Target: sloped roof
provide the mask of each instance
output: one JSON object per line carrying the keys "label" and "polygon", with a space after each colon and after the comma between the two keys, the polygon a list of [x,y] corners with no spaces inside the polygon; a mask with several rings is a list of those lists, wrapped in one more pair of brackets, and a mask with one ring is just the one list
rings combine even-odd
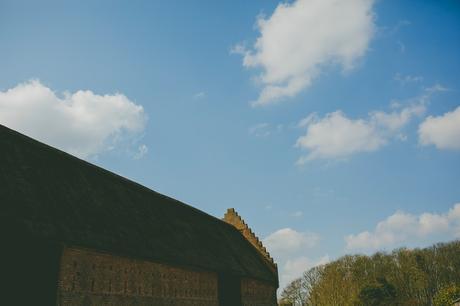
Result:
{"label": "sloped roof", "polygon": [[273,272],[255,248],[232,226],[223,221],[181,202],[153,191],[141,185],[32,139],[10,129],[0,125],[0,217],[17,222],[25,230],[32,235],[73,246],[95,249],[120,255],[179,265],[190,266],[215,271],[250,277],[278,284],[277,274]]}

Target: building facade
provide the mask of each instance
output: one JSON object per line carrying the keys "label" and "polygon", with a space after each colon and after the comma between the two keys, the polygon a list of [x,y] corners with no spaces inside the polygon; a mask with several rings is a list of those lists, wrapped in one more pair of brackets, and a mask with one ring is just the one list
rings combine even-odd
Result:
{"label": "building facade", "polygon": [[0,300],[10,305],[128,305],[265,306],[276,305],[276,291],[278,287],[277,266],[258,238],[234,209],[229,209],[221,220],[176,200],[155,192],[145,187],[20,134],[0,125],[0,235],[3,246],[1,254],[2,270],[1,278],[4,290]]}

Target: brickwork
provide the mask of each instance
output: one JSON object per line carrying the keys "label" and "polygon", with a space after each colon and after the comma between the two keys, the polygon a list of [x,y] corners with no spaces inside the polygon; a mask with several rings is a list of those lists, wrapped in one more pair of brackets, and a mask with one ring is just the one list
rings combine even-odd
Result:
{"label": "brickwork", "polygon": [[260,240],[254,233],[251,229],[233,208],[229,208],[225,214],[223,220],[228,223],[232,225],[239,230],[248,241],[260,252],[272,267],[276,271],[276,264],[273,259]]}
{"label": "brickwork", "polygon": [[99,306],[106,305],[140,305],[197,306],[218,305],[217,274],[209,272],[189,270],[151,262],[119,257],[87,250],[71,248],[64,248],[60,266],[60,277],[58,287],[58,305],[95,305]]}
{"label": "brickwork", "polygon": [[251,279],[243,278],[241,282],[242,306],[273,306],[277,305],[276,292],[276,288],[269,284]]}

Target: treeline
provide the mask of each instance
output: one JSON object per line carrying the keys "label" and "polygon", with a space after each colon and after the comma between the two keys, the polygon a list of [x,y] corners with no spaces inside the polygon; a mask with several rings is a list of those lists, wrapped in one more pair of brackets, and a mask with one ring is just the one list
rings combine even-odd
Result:
{"label": "treeline", "polygon": [[280,305],[313,305],[317,306],[376,305],[445,305],[451,306],[454,299],[460,296],[460,240],[447,243],[440,243],[424,249],[398,249],[390,253],[377,253],[371,256],[359,255],[347,255],[325,265],[312,268],[304,273],[302,277],[291,282],[283,291],[281,295]]}

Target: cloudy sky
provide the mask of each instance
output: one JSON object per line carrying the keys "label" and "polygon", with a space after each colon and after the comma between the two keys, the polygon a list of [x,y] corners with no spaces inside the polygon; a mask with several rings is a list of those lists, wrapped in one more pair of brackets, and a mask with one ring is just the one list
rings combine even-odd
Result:
{"label": "cloudy sky", "polygon": [[215,216],[223,216],[227,207],[234,207],[264,241],[279,264],[282,285],[313,265],[326,262],[347,253],[368,253],[403,246],[415,247],[460,238],[460,56],[460,5],[458,1],[323,0],[263,1],[40,1],[2,0],[0,5],[0,123],[192,205]]}

